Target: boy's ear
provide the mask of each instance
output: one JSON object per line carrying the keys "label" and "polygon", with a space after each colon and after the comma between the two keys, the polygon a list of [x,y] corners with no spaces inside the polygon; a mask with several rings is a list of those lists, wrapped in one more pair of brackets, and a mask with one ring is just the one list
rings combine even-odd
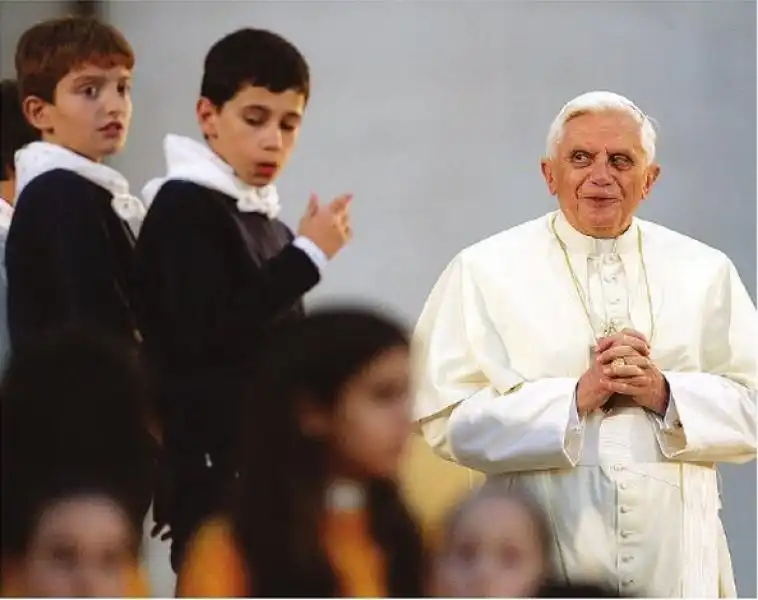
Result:
{"label": "boy's ear", "polygon": [[218,135],[217,123],[219,110],[210,100],[204,97],[199,97],[196,107],[196,114],[198,123],[203,134],[206,139],[215,139]]}
{"label": "boy's ear", "polygon": [[25,117],[32,126],[43,133],[48,133],[53,131],[53,114],[55,106],[36,96],[27,96],[22,103],[22,110]]}

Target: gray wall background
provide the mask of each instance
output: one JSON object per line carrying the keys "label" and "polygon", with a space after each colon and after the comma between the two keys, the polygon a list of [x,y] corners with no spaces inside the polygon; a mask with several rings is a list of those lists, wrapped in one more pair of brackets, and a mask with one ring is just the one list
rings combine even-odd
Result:
{"label": "gray wall background", "polygon": [[60,0],[43,0],[28,2],[24,2],[20,0],[0,0],[0,78],[15,77],[14,59],[16,43],[21,34],[29,27],[39,21],[62,13],[71,8],[71,3]]}
{"label": "gray wall background", "polygon": [[[756,286],[756,3],[738,0],[703,2],[229,2],[131,1],[103,2],[101,13],[124,32],[138,53],[134,90],[135,113],[127,150],[112,162],[138,187],[164,169],[160,140],[169,131],[198,137],[194,111],[204,53],[221,36],[244,25],[270,28],[295,41],[311,63],[314,90],[297,151],[279,184],[286,221],[295,226],[311,189],[325,198],[347,190],[354,191],[354,243],[329,266],[327,278],[310,299],[315,303],[338,299],[363,299],[399,314],[412,324],[440,271],[461,247],[554,208],[554,201],[546,192],[538,167],[548,125],[564,102],[583,91],[606,88],[629,96],[659,122],[662,177],[640,214],[722,249],[732,258],[755,300]],[[741,596],[756,596],[756,465],[723,468],[724,517]],[[2,72],[8,75],[7,49],[12,46],[23,21],[49,3],[2,2]]]}

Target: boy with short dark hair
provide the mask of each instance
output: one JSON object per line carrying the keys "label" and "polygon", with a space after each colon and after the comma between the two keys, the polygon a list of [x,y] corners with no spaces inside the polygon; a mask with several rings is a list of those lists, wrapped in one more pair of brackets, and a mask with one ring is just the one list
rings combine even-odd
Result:
{"label": "boy with short dark hair", "polygon": [[87,323],[110,333],[134,338],[138,335],[132,305],[134,231],[145,208],[138,199],[130,195],[127,181],[117,172],[101,163],[104,158],[122,149],[131,117],[130,80],[135,57],[129,44],[118,30],[93,18],[65,17],[41,22],[25,32],[18,42],[15,60],[23,112],[28,122],[40,132],[42,141],[30,144],[16,154],[17,184],[17,205],[7,242],[6,263],[8,274],[8,319],[12,346],[17,346],[38,333],[68,323]]}
{"label": "boy with short dark hair", "polygon": [[201,521],[220,508],[220,498],[234,475],[239,406],[245,395],[251,366],[267,335],[277,323],[302,315],[302,297],[319,282],[323,267],[350,239],[349,212],[350,195],[343,195],[324,207],[312,196],[296,237],[278,218],[279,200],[272,183],[294,149],[310,90],[309,67],[300,52],[280,35],[257,29],[241,29],[217,41],[206,56],[197,116],[206,144],[170,134],[164,143],[168,172],[165,178],[148,183],[142,195],[150,207],[137,245],[138,307],[146,354],[157,374],[159,385],[159,410],[162,414],[166,465],[173,487],[166,504],[156,509],[158,524],[170,524],[173,539],[172,564],[176,570],[187,538]]}
{"label": "boy with short dark hair", "polygon": [[13,206],[16,194],[16,173],[14,158],[16,152],[26,145],[39,139],[39,134],[26,120],[21,109],[17,82],[13,80],[2,80],[0,84],[0,157],[1,161],[0,172],[0,373],[3,369],[10,350],[7,319],[7,280],[4,255],[7,237],[13,213]]}

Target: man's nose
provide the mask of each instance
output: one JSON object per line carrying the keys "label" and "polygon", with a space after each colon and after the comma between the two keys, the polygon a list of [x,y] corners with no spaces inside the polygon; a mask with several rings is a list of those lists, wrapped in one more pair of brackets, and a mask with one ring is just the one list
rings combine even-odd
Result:
{"label": "man's nose", "polygon": [[598,159],[593,165],[590,175],[590,180],[593,184],[601,186],[610,185],[613,181],[610,171],[610,167],[605,159]]}

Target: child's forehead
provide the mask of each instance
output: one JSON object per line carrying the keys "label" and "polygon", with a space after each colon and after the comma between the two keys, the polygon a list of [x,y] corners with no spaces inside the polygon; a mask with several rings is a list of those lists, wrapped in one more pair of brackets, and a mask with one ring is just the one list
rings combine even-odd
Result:
{"label": "child's forehead", "polygon": [[292,112],[300,114],[304,110],[306,99],[304,95],[301,91],[294,89],[289,89],[281,91],[273,91],[265,87],[247,83],[246,82],[237,92],[230,101],[241,107],[259,107],[278,112]]}
{"label": "child's forehead", "polygon": [[498,521],[516,519],[522,519],[531,520],[531,516],[526,506],[515,498],[495,495],[489,496],[484,496],[472,498],[469,503],[462,508],[455,522],[451,523],[453,531],[471,528],[478,529],[482,527],[487,528],[489,523],[494,519]]}
{"label": "child's forehead", "polygon": [[115,60],[104,58],[96,57],[92,59],[83,61],[73,66],[64,77],[68,79],[91,78],[130,78],[133,70]]}
{"label": "child's forehead", "polygon": [[522,512],[526,511],[525,506],[520,502],[512,497],[491,495],[493,496],[483,496],[477,499],[472,503],[467,512],[472,513],[487,513],[495,511]]}

